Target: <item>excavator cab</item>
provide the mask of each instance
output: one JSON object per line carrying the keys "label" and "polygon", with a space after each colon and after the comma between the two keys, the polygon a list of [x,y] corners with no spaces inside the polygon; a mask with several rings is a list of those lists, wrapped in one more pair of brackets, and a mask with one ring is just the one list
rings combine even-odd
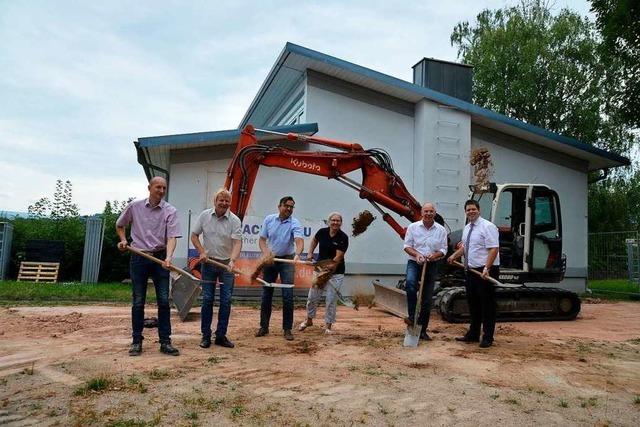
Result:
{"label": "excavator cab", "polygon": [[472,198],[480,202],[480,209],[485,218],[489,219],[499,228],[501,275],[501,280],[513,283],[537,282],[548,283],[556,283],[562,280],[566,267],[565,257],[562,253],[562,229],[560,203],[557,193],[545,185],[521,184],[505,184],[497,185],[492,183],[488,187],[471,186]]}

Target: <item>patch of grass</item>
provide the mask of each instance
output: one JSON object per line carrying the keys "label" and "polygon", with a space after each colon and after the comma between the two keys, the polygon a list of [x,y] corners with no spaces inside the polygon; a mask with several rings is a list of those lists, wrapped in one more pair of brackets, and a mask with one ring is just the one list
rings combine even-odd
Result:
{"label": "patch of grass", "polygon": [[185,418],[194,420],[198,419],[198,413],[195,411],[190,411],[185,414]]}
{"label": "patch of grass", "polygon": [[149,378],[153,380],[162,380],[170,377],[170,374],[168,370],[164,369],[154,368],[153,370],[148,373]]}
{"label": "patch of grass", "polygon": [[242,416],[246,411],[246,410],[243,405],[235,405],[237,406],[233,406],[230,411],[232,418],[236,418]]}
{"label": "patch of grass", "polygon": [[640,395],[636,395],[634,398],[634,404],[636,405],[640,405]]}
{"label": "patch of grass", "polygon": [[0,378],[0,385],[4,386],[8,384],[8,380],[5,378]]}
{"label": "patch of grass", "polygon": [[127,381],[127,385],[130,390],[138,391],[138,392],[142,393],[146,393],[148,390],[147,386],[141,381],[141,379],[134,374],[133,374],[128,377]]}
{"label": "patch of grass", "polygon": [[588,285],[589,289],[600,298],[612,300],[633,300],[633,294],[638,295],[639,291],[637,284],[630,284],[627,279],[610,279],[608,280],[589,280]]}
{"label": "patch of grass", "polygon": [[632,344],[640,344],[640,338],[635,338],[633,339],[628,340],[626,341]]}
{"label": "patch of grass", "polygon": [[21,372],[22,374],[29,375],[33,375],[34,373],[34,365],[33,361],[30,367],[28,367],[24,368]]}
{"label": "patch of grass", "polygon": [[144,421],[136,419],[127,419],[125,420],[117,420],[109,422],[104,426],[108,427],[144,427],[148,424]]}
{"label": "patch of grass", "polygon": [[592,346],[590,343],[578,342],[577,345],[576,350],[577,352],[582,354],[591,352]]}
{"label": "patch of grass", "polygon": [[85,396],[91,392],[95,393],[99,393],[107,390],[112,383],[112,380],[104,376],[100,376],[89,380],[84,384],[80,386],[74,391],[74,395],[79,396]]}
{"label": "patch of grass", "polygon": [[[21,305],[38,303],[45,306],[76,303],[81,302],[94,302],[131,303],[131,288],[130,284],[114,283],[108,283],[88,284],[77,282],[51,283],[41,283],[6,281],[0,281],[0,305]],[[153,300],[155,296],[154,287],[149,287],[147,298]]]}
{"label": "patch of grass", "polygon": [[377,405],[380,413],[384,415],[385,415],[389,414],[389,410],[385,408],[382,404],[378,402]]}
{"label": "patch of grass", "polygon": [[495,393],[489,396],[489,397],[494,400],[498,399],[501,396],[497,393]]}
{"label": "patch of grass", "polygon": [[520,405],[520,403],[517,399],[513,398],[509,398],[504,401],[506,403],[514,405]]}
{"label": "patch of grass", "polygon": [[580,406],[583,408],[592,407],[598,406],[597,405],[597,400],[599,400],[595,397],[591,397],[589,398],[580,398],[581,402]]}
{"label": "patch of grass", "polygon": [[207,364],[211,365],[220,363],[221,362],[225,359],[224,357],[216,356],[212,356],[207,359]]}
{"label": "patch of grass", "polygon": [[558,403],[558,406],[564,408],[568,408],[569,406],[568,402],[564,399],[560,399]]}

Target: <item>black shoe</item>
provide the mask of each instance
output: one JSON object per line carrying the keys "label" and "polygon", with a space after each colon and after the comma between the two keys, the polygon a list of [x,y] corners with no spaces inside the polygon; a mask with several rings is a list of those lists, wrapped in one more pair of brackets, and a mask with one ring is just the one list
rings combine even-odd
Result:
{"label": "black shoe", "polygon": [[420,339],[426,341],[432,341],[432,338],[428,335],[426,331],[424,331],[420,333]]}
{"label": "black shoe", "polygon": [[493,340],[486,340],[484,339],[480,342],[479,347],[482,348],[487,348],[492,346]]}
{"label": "black shoe", "polygon": [[480,341],[479,338],[475,337],[466,334],[464,335],[459,337],[455,337],[456,342],[457,341],[469,343],[478,342]]}
{"label": "black shoe", "polygon": [[290,329],[286,330],[285,329],[283,334],[285,339],[289,341],[295,340],[294,339],[294,337]]}
{"label": "black shoe", "polygon": [[130,347],[129,351],[129,355],[132,356],[138,356],[141,354],[142,350],[142,343],[133,343]]}
{"label": "black shoe", "polygon": [[255,337],[261,337],[265,336],[269,334],[269,332],[268,328],[260,327],[258,331],[255,333]]}
{"label": "black shoe", "polygon": [[212,339],[203,337],[199,345],[202,348],[209,348],[211,345],[211,340]]}
{"label": "black shoe", "polygon": [[171,344],[172,343],[161,343],[160,350],[162,353],[173,356],[177,356],[180,354],[178,349],[174,348]]}
{"label": "black shoe", "polygon": [[229,340],[226,336],[222,336],[224,337],[216,337],[215,340],[215,345],[216,345],[228,348],[233,348],[235,347],[234,343]]}

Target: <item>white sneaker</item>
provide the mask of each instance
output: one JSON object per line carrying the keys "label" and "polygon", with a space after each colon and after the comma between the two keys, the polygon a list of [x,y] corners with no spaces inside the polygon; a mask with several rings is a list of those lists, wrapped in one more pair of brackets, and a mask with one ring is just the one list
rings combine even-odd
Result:
{"label": "white sneaker", "polygon": [[299,325],[298,330],[300,331],[304,331],[309,325],[308,325],[306,320]]}
{"label": "white sneaker", "polygon": [[324,334],[326,335],[330,335],[334,334],[333,330],[331,329],[325,329]]}

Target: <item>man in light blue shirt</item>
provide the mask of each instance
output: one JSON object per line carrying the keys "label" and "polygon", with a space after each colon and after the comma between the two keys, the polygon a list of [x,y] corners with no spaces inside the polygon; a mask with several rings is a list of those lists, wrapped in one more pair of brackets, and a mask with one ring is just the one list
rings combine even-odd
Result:
{"label": "man in light blue shirt", "polygon": [[[292,259],[297,261],[302,253],[304,245],[303,236],[303,229],[300,221],[292,216],[296,201],[290,196],[281,197],[278,207],[279,213],[268,215],[264,220],[259,236],[259,246],[264,256],[268,256],[270,251],[278,258]],[[293,264],[276,262],[272,265],[265,267],[263,271],[263,279],[268,282],[275,282],[279,276],[282,283],[293,284],[295,269]],[[292,333],[294,307],[293,302],[293,288],[282,288],[283,308],[283,327],[285,340],[294,340]],[[272,300],[274,288],[262,287],[262,294],[260,329],[256,332],[256,337],[261,337],[269,334],[269,325],[272,309]]]}

